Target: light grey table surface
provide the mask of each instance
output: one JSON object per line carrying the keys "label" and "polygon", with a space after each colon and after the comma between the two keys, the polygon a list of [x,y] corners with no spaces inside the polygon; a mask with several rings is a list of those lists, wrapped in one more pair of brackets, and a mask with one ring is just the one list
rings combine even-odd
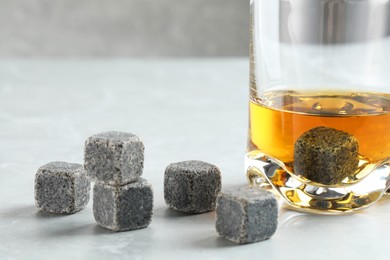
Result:
{"label": "light grey table surface", "polygon": [[[196,215],[183,215],[166,208],[163,197],[163,175],[165,167],[172,162],[190,159],[198,159],[214,163],[221,168],[223,175],[223,188],[246,184],[244,165],[247,126],[248,64],[247,59],[195,59],[191,60],[97,60],[81,61],[3,60],[0,64],[0,259],[244,259],[386,259],[389,245],[390,200],[385,198],[371,208],[346,216],[321,216],[300,213],[280,208],[279,226],[274,236],[265,242],[238,246],[219,238],[215,230],[215,212]],[[154,187],[155,197],[153,221],[148,228],[129,232],[114,233],[101,228],[95,223],[91,209],[92,201],[82,212],[67,216],[48,215],[36,211],[33,197],[34,175],[39,166],[54,160],[82,162],[84,141],[88,136],[106,130],[118,130],[136,133],[143,139],[146,147],[144,177],[150,181]]]}

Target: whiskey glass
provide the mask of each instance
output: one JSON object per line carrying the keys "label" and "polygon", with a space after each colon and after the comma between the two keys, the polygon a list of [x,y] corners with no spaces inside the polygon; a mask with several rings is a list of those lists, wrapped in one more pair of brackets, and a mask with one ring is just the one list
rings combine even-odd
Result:
{"label": "whiskey glass", "polygon": [[272,188],[286,204],[298,210],[319,213],[346,213],[372,205],[385,194],[390,184],[390,0],[251,0],[250,83],[249,118],[249,129],[246,162],[247,177],[250,183],[265,188]]}

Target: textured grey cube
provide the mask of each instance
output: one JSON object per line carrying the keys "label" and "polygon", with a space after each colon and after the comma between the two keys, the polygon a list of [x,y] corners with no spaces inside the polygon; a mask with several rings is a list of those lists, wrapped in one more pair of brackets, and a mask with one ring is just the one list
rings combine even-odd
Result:
{"label": "textured grey cube", "polygon": [[333,185],[338,183],[347,177],[353,176],[358,167],[359,161],[359,144],[356,137],[346,132],[331,128],[322,126],[311,129],[300,136],[294,144],[294,173],[297,175],[301,175],[312,181],[327,185]]}
{"label": "textured grey cube", "polygon": [[39,168],[36,174],[35,181],[35,203],[38,209],[46,212],[55,213],[72,214],[85,208],[89,201],[90,187],[90,182],[87,178],[84,170],[82,164],[77,164],[57,161],[49,163]]}
{"label": "textured grey cube", "polygon": [[138,229],[147,227],[150,223],[152,219],[153,207],[153,194],[152,187],[146,180],[141,178],[139,181],[121,186],[113,186],[101,183],[95,183],[93,191],[93,212],[95,219],[100,226],[115,231],[125,231]]}
{"label": "textured grey cube", "polygon": [[200,161],[182,161],[184,162],[173,163],[168,166],[165,171],[164,182],[164,196],[166,204],[171,208],[186,213],[201,213],[210,211],[215,209],[217,195],[221,189],[221,174],[219,168],[214,165]]}
{"label": "textured grey cube", "polygon": [[219,194],[217,198],[216,219],[216,229],[219,235],[224,238],[233,242],[241,244],[257,242],[265,240],[269,238],[275,233],[277,226],[278,208],[277,201],[274,194],[270,192],[257,187],[241,187],[223,191]]}
{"label": "textured grey cube", "polygon": [[84,166],[88,177],[97,182],[101,182],[112,185],[123,185],[132,182],[137,181],[142,174],[144,162],[144,146],[139,137],[133,134],[129,133],[110,131],[91,136],[85,141]]}

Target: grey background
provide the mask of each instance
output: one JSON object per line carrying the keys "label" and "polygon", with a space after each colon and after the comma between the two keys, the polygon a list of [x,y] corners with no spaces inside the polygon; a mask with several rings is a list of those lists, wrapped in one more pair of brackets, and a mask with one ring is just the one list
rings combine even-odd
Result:
{"label": "grey background", "polygon": [[157,57],[220,56],[248,56],[249,16],[249,0],[236,0],[0,0],[0,57]]}

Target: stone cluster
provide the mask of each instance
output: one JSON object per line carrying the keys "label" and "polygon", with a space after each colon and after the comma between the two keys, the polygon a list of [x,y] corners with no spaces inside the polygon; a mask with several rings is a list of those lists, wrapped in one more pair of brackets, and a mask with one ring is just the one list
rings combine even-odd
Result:
{"label": "stone cluster", "polygon": [[85,141],[84,160],[84,167],[88,176],[95,182],[93,190],[93,212],[96,222],[103,227],[115,231],[126,231],[148,227],[152,219],[153,207],[153,193],[152,186],[144,179],[140,178],[143,172],[144,158],[144,145],[138,136],[129,133],[110,131],[91,136]]}
{"label": "stone cluster", "polygon": [[[64,162],[51,162],[39,168],[35,178],[35,201],[37,208],[45,212],[65,214],[72,214],[85,208],[89,200],[90,188],[90,180],[94,181],[93,196],[93,214],[96,221],[100,226],[113,231],[128,231],[147,227],[152,221],[154,195],[152,186],[142,177],[144,162],[144,145],[138,136],[128,133],[111,131],[94,135],[88,138],[85,143],[84,154],[84,165]],[[221,173],[218,167],[212,164],[201,161],[192,160],[173,163],[167,166],[164,175],[164,198],[167,205],[172,209],[189,214],[197,214],[211,211],[216,209],[216,230],[221,237],[240,244],[251,243],[266,240],[274,234],[277,227],[277,218],[278,212],[277,201],[273,193],[254,187],[243,187],[221,191]],[[309,132],[300,139],[297,145],[304,143],[305,149],[309,149],[307,143],[313,144],[310,134],[318,134]],[[353,146],[350,150],[354,150],[354,142],[350,142],[347,136],[342,133],[337,133],[340,139],[344,140],[344,146]],[[303,150],[296,150],[297,154]]]}

